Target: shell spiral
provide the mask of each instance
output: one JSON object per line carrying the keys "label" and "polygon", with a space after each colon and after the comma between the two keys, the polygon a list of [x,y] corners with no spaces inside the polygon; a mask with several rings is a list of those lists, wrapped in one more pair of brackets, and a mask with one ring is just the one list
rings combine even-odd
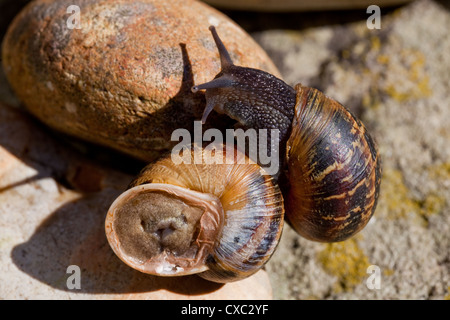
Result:
{"label": "shell spiral", "polygon": [[344,107],[334,100],[329,98],[318,90],[297,84],[296,88],[297,97],[291,133],[287,143],[286,154],[287,170],[286,174],[287,182],[285,187],[286,218],[298,233],[311,240],[327,242],[343,241],[359,231],[367,224],[375,210],[380,189],[381,171],[380,160],[376,146],[363,124]]}
{"label": "shell spiral", "polygon": [[176,165],[170,156],[163,158],[156,162],[149,165],[142,170],[140,175],[131,183],[130,190],[139,186],[152,185],[169,185],[196,192],[214,197],[220,201],[221,211],[223,211],[223,221],[214,226],[206,225],[200,226],[197,234],[205,233],[202,229],[217,228],[214,239],[210,239],[211,246],[207,246],[206,252],[187,258],[194,261],[202,260],[201,264],[205,266],[198,275],[208,280],[216,282],[227,282],[246,278],[260,269],[269,259],[277,246],[282,230],[284,218],[284,211],[283,198],[280,190],[269,175],[265,174],[261,167],[233,148],[224,145],[222,149],[215,150],[215,158],[221,160],[220,164],[197,161],[211,154],[202,148],[192,147],[187,157],[183,157],[184,161]]}

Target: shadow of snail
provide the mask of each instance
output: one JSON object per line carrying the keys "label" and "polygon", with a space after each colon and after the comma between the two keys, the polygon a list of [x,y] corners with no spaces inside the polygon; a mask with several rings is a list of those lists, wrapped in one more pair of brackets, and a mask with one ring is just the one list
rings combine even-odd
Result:
{"label": "shadow of snail", "polygon": [[[136,168],[126,175],[120,168],[111,167],[103,161],[94,161],[96,147],[86,154],[82,154],[57,134],[19,109],[0,104],[0,149],[8,156],[3,159],[2,174],[11,169],[13,165],[24,166],[31,169],[23,171],[23,178],[0,187],[0,194],[10,201],[12,196],[16,199],[10,204],[11,212],[2,212],[6,217],[14,218],[23,215],[25,235],[31,227],[31,236],[22,242],[19,234],[16,244],[11,248],[10,255],[15,267],[46,286],[36,286],[30,283],[30,292],[39,288],[39,293],[45,295],[49,294],[47,286],[63,291],[93,294],[123,294],[115,297],[126,298],[127,293],[132,298],[136,298],[135,293],[143,293],[143,297],[163,298],[194,297],[221,291],[222,285],[204,280],[196,276],[187,276],[182,280],[147,275],[128,267],[120,261],[108,245],[104,229],[104,222],[108,208],[128,184],[132,175],[139,171],[142,164],[114,153],[109,154],[101,153],[101,157],[125,161],[121,163]],[[71,264],[81,267],[81,289],[71,291],[67,286],[68,276],[67,269]],[[42,188],[40,180],[48,180],[46,186],[51,185],[53,180],[58,189],[54,193]],[[14,212],[15,200],[21,200],[28,209],[21,212]],[[25,198],[19,188],[27,188],[30,193]],[[74,171],[79,173],[73,180],[70,176]],[[56,208],[47,213],[48,208]],[[37,220],[44,216],[45,220]],[[33,172],[37,173],[28,177]]]}

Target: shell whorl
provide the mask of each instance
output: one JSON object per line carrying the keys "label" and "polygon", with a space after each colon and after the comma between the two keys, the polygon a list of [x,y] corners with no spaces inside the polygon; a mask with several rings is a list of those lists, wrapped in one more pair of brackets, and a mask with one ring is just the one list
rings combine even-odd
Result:
{"label": "shell whorl", "polygon": [[195,164],[194,160],[205,154],[204,149],[192,147],[190,157],[191,163],[182,163],[175,165],[170,157],[164,158],[144,168],[139,177],[129,187],[151,183],[170,184],[199,192],[216,196],[222,204],[224,215],[223,227],[213,245],[214,249],[206,256],[205,260],[208,270],[198,275],[208,280],[218,282],[228,282],[245,278],[259,270],[268,260],[274,251],[280,238],[284,219],[284,209],[282,195],[277,185],[273,183],[272,178],[247,157],[230,147],[224,146],[222,150],[216,150],[223,159],[222,164]]}
{"label": "shell whorl", "polygon": [[287,144],[286,156],[287,164],[287,183],[285,192],[286,216],[290,224],[303,236],[311,240],[331,242],[344,240],[361,230],[367,223],[375,211],[380,188],[381,168],[378,152],[374,142],[361,122],[339,103],[315,89],[296,85],[297,100],[291,134]]}

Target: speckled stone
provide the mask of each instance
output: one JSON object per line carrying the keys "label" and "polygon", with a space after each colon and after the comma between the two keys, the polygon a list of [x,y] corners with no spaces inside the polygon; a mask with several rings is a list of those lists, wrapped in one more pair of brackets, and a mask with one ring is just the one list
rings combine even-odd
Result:
{"label": "speckled stone", "polygon": [[[380,30],[371,30],[366,27],[366,20],[344,25],[325,26],[298,31],[268,30],[254,35],[276,62],[286,81],[316,87],[346,106],[361,119],[378,143],[383,166],[380,198],[374,216],[364,230],[350,240],[333,244],[314,243],[299,237],[287,226],[278,248],[267,267],[273,283],[277,283],[274,294],[278,299],[441,299],[450,297],[450,100],[449,94],[450,72],[450,39],[447,34],[450,29],[450,13],[447,8],[434,1],[423,0],[412,3],[382,17]],[[377,266],[380,273],[380,289],[371,288],[371,265]]]}
{"label": "speckled stone", "polygon": [[[194,119],[200,120],[204,105],[204,93],[193,94],[189,89],[196,83],[202,83],[213,79],[220,69],[218,53],[208,26],[215,25],[235,63],[258,68],[277,74],[277,70],[266,54],[252,38],[226,16],[205,4],[194,0],[146,0],[137,2],[132,0],[109,1],[40,0],[30,3],[12,22],[3,42],[3,65],[6,76],[17,96],[34,115],[49,126],[65,133],[113,148],[147,161],[153,160],[162,152],[169,150],[176,142],[171,142],[171,134],[175,129],[184,128],[192,130]],[[68,5],[78,5],[80,9],[80,29],[70,29],[68,23],[74,22],[67,12]],[[226,120],[219,120],[213,116],[204,128],[213,125],[221,129]]]}

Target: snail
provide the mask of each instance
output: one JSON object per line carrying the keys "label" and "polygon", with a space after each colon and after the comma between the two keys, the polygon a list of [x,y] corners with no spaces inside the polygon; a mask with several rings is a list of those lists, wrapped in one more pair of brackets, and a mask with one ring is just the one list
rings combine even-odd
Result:
{"label": "snail", "polygon": [[183,162],[176,164],[170,156],[166,156],[144,168],[128,189],[115,200],[108,211],[105,223],[105,228],[108,241],[113,250],[120,259],[133,268],[145,273],[161,276],[176,276],[196,274],[207,280],[222,283],[246,278],[261,269],[275,250],[280,237],[284,221],[284,210],[283,199],[279,188],[270,175],[266,174],[259,165],[251,161],[241,152],[229,145],[220,145],[212,151],[215,159],[223,160],[218,164],[205,161],[199,163],[193,159],[206,159],[210,151],[195,145],[184,151]]}
{"label": "snail", "polygon": [[280,158],[281,168],[275,178],[279,181],[286,207],[286,218],[290,225],[301,235],[307,239],[324,242],[335,242],[347,239],[363,229],[374,213],[380,189],[381,165],[376,145],[364,126],[352,113],[339,103],[316,89],[298,84],[293,88],[280,79],[264,71],[234,65],[214,26],[210,29],[220,55],[221,70],[212,81],[191,87],[194,93],[205,89],[206,105],[202,119],[204,123],[212,110],[227,115],[238,122],[241,128],[268,129],[279,129]]}

